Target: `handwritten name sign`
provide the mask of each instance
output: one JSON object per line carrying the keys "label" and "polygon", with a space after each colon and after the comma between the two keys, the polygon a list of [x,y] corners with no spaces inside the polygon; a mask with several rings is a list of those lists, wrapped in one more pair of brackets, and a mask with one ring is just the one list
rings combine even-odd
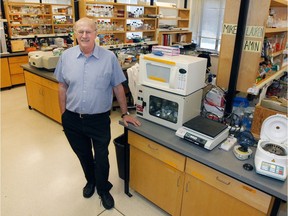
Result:
{"label": "handwritten name sign", "polygon": [[[245,32],[245,36],[247,37],[260,38],[262,39],[264,35],[264,27],[262,26],[247,26]],[[231,35],[236,35],[237,31],[237,24],[230,24],[224,23],[223,26],[222,34]]]}
{"label": "handwritten name sign", "polygon": [[[257,40],[249,40],[245,39],[243,46],[243,50],[249,52],[261,52],[262,46],[262,42],[264,35],[264,27],[262,26],[247,26],[245,30],[245,37],[259,39],[262,41]],[[223,26],[222,34],[229,35],[236,35],[237,31],[237,24],[230,24],[224,23]]]}
{"label": "handwritten name sign", "polygon": [[237,31],[237,24],[230,24],[224,23],[223,25],[222,34],[235,35],[236,35]]}
{"label": "handwritten name sign", "polygon": [[253,52],[261,52],[262,48],[262,42],[260,41],[249,40],[245,40],[243,45],[243,49],[244,51]]}

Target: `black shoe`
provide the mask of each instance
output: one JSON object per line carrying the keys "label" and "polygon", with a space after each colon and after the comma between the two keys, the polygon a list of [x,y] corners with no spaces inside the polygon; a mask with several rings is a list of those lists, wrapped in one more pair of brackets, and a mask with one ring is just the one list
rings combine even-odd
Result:
{"label": "black shoe", "polygon": [[112,196],[109,192],[105,192],[101,194],[100,197],[103,205],[105,209],[110,209],[114,207],[114,200]]}
{"label": "black shoe", "polygon": [[83,189],[83,197],[88,198],[89,198],[94,194],[95,190],[95,184],[91,183],[87,183]]}

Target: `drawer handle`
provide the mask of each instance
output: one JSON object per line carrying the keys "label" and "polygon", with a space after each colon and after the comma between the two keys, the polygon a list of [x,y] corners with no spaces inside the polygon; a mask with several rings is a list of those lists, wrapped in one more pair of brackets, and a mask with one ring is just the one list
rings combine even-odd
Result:
{"label": "drawer handle", "polygon": [[188,188],[189,190],[189,187],[190,181],[186,183],[186,192],[189,192]]}
{"label": "drawer handle", "polygon": [[149,144],[148,143],[148,147],[153,150],[157,151],[158,149],[159,148],[155,148],[153,147]]}
{"label": "drawer handle", "polygon": [[227,182],[221,179],[217,176],[216,179],[220,182],[226,185],[230,185],[231,182]]}
{"label": "drawer handle", "polygon": [[177,182],[177,187],[181,186],[180,185],[180,180],[181,176],[179,176]]}

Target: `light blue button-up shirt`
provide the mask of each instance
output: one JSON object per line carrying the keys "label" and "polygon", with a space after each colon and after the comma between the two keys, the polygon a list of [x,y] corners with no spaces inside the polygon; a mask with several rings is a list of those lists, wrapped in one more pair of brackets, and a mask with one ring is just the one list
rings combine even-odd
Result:
{"label": "light blue button-up shirt", "polygon": [[75,112],[83,114],[91,114],[102,113],[110,110],[111,109],[113,97],[112,88],[127,80],[114,53],[96,45],[91,56],[87,57],[82,53],[78,45],[68,49],[61,55],[56,68],[54,74],[58,82],[65,83],[68,87],[66,94],[66,109]]}

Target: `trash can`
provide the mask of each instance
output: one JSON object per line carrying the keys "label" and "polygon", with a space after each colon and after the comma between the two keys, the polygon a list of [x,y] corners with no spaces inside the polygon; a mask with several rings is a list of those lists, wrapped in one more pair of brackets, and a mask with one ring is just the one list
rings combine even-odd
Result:
{"label": "trash can", "polygon": [[113,140],[115,146],[117,162],[118,172],[120,178],[124,180],[125,176],[125,168],[124,170],[125,162],[125,148],[124,133]]}

